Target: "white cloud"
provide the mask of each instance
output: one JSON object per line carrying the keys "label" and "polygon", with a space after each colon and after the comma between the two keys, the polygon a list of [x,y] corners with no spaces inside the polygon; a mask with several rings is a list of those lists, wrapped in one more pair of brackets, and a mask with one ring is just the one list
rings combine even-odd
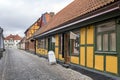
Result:
{"label": "white cloud", "polygon": [[41,15],[42,14],[46,12],[55,12],[55,13],[59,11],[71,2],[74,0],[0,0],[0,25],[3,29],[4,27],[4,32],[5,36],[9,34],[20,34],[22,36],[24,35],[24,31],[38,19]]}

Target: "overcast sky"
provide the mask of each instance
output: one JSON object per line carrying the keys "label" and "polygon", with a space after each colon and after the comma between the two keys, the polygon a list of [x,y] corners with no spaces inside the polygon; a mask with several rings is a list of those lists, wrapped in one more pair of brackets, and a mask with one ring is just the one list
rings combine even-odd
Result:
{"label": "overcast sky", "polygon": [[10,34],[18,34],[23,37],[24,35],[24,31],[38,19],[41,15],[42,14],[46,12],[53,12],[57,13],[58,12],[74,0],[0,0],[0,25],[4,30],[4,36],[6,36]]}

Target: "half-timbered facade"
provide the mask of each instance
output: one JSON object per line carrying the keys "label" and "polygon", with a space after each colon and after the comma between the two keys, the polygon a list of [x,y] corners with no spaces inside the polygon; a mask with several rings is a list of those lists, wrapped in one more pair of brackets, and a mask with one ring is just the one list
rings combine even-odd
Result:
{"label": "half-timbered facade", "polygon": [[33,40],[33,37],[36,31],[42,27],[43,25],[47,24],[54,15],[54,13],[53,12],[47,13],[47,12],[43,14],[42,15],[33,25],[31,25],[25,32],[26,39],[25,44],[25,50],[32,52],[35,52],[36,48],[35,50],[35,45],[36,41]]}
{"label": "half-timbered facade", "polygon": [[43,56],[46,56],[48,51],[53,50],[55,53],[57,61],[61,61],[68,64],[73,64],[78,65],[84,69],[102,74],[106,75],[106,74],[113,77],[119,77],[120,80],[120,35],[120,0],[88,0],[90,1],[84,0],[74,0],[74,1],[62,10],[55,15],[52,19],[47,25],[43,26],[43,28],[39,29],[37,33],[35,33],[34,39],[36,39],[36,53]]}

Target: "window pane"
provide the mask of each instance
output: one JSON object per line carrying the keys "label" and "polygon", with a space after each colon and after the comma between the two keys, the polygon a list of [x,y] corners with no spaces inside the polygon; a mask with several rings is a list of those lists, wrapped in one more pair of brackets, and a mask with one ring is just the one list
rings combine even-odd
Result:
{"label": "window pane", "polygon": [[79,55],[79,31],[71,31],[70,34],[71,43],[71,47],[72,49],[71,48],[72,54],[73,55]]}
{"label": "window pane", "polygon": [[40,40],[38,40],[38,47],[36,48],[40,48]]}
{"label": "window pane", "polygon": [[44,48],[48,49],[48,39],[46,37],[46,47]]}
{"label": "window pane", "polygon": [[103,51],[108,51],[108,34],[104,34],[103,37]]}
{"label": "window pane", "polygon": [[101,35],[98,35],[97,38],[97,50],[101,51],[102,50],[101,45]]}
{"label": "window pane", "polygon": [[45,46],[45,39],[42,39],[42,47],[44,50]]}
{"label": "window pane", "polygon": [[115,30],[115,21],[108,21],[110,22],[103,23],[99,25],[97,25],[97,32],[101,32],[108,31]]}
{"label": "window pane", "polygon": [[116,34],[115,33],[111,33],[110,36],[110,51],[116,51]]}

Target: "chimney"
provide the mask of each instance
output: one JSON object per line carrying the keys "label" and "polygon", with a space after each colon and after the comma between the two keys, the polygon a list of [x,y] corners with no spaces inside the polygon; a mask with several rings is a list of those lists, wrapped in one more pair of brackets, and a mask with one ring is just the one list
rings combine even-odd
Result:
{"label": "chimney", "polygon": [[55,14],[54,12],[53,12],[51,12],[49,13],[52,18]]}

